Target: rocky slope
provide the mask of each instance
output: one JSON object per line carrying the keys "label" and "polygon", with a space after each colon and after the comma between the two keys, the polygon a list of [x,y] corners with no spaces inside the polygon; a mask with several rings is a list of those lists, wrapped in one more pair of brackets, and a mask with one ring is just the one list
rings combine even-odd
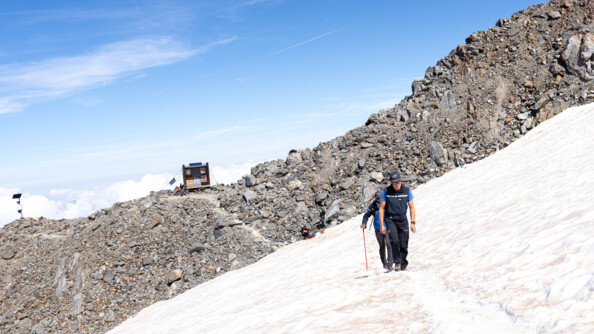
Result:
{"label": "rocky slope", "polygon": [[298,240],[300,226],[316,224],[318,207],[326,208],[333,225],[360,213],[373,192],[386,186],[385,178],[391,171],[398,170],[404,175],[405,183],[413,187],[441,175],[451,169],[483,158],[498,151],[540,123],[570,106],[594,102],[594,4],[592,0],[556,0],[520,11],[508,19],[502,19],[487,31],[475,32],[434,66],[427,68],[424,79],[413,82],[412,93],[393,108],[372,114],[364,125],[312,149],[292,150],[286,159],[260,164],[241,180],[229,186],[218,186],[199,194],[182,197],[168,197],[159,192],[142,199],[120,203],[86,217],[72,220],[21,219],[0,229],[0,267],[3,273],[0,282],[0,332],[103,332],[153,302],[171,297],[224,272],[250,264],[283,245]]}

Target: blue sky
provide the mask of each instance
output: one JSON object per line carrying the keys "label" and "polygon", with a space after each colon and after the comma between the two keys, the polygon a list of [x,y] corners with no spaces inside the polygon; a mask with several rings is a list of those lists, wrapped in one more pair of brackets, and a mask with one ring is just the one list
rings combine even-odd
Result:
{"label": "blue sky", "polygon": [[0,189],[7,193],[14,191],[51,198],[52,194],[102,188],[130,180],[140,181],[146,174],[173,176],[184,162],[205,161],[216,167],[222,181],[240,177],[251,163],[286,157],[288,149],[312,147],[364,123],[371,113],[392,106],[409,93],[411,82],[473,32],[487,29],[499,19],[539,2],[533,1],[386,1],[229,0],[225,1],[39,1],[3,2],[0,7]]}

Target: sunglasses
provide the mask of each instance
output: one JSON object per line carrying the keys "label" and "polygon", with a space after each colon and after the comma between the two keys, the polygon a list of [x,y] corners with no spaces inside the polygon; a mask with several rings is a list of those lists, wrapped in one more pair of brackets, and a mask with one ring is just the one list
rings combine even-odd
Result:
{"label": "sunglasses", "polygon": [[391,181],[392,184],[400,184],[401,182],[401,180],[397,180],[395,181]]}

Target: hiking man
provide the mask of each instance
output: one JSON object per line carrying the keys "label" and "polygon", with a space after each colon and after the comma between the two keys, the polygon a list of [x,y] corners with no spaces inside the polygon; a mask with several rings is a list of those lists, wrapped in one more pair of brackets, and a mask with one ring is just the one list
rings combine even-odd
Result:
{"label": "hiking man", "polygon": [[392,252],[392,258],[388,258],[390,268],[392,259],[394,263],[394,271],[406,270],[408,263],[407,259],[408,250],[409,226],[406,214],[409,207],[411,222],[410,228],[414,234],[416,232],[415,219],[415,211],[411,189],[401,184],[401,175],[397,172],[390,173],[390,181],[391,185],[384,189],[381,195],[380,200],[379,216],[380,224],[380,233],[387,234]]}
{"label": "hiking man", "polygon": [[[386,241],[387,235],[380,233],[380,226],[379,213],[380,203],[379,201],[381,197],[382,191],[377,191],[375,194],[375,199],[368,207],[363,217],[361,228],[364,229],[367,227],[367,221],[372,214],[374,217],[373,224],[375,232],[375,235],[379,245],[379,249],[380,257],[383,267],[387,270],[391,270],[391,265],[389,268],[388,263],[393,263],[392,256],[392,252],[390,244]],[[387,248],[388,259],[386,259],[386,246]]]}

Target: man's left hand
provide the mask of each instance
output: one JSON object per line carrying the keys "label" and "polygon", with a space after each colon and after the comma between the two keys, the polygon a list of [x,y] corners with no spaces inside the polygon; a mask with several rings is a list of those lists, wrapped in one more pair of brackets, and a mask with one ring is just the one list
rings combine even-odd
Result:
{"label": "man's left hand", "polygon": [[416,228],[415,224],[411,224],[410,227],[411,225],[411,231],[414,233],[416,233]]}

